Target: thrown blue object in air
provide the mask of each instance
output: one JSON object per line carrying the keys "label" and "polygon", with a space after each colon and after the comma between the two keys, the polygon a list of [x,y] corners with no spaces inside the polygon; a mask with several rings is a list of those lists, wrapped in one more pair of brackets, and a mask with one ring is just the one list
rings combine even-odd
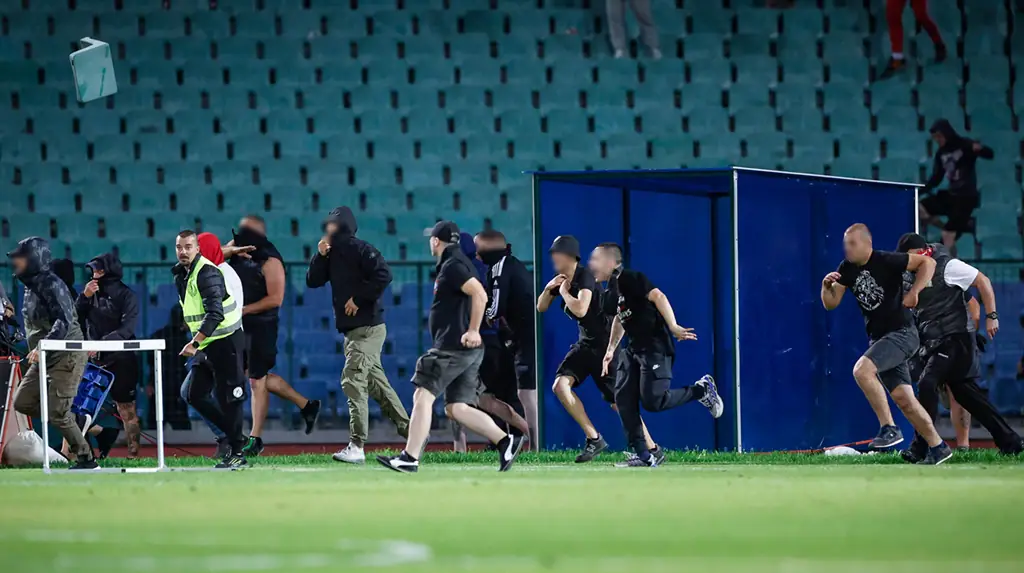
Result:
{"label": "thrown blue object in air", "polygon": [[117,84],[109,44],[87,37],[80,40],[82,48],[72,53],[69,57],[76,86],[76,97],[79,102],[87,102],[117,93]]}
{"label": "thrown blue object in air", "polygon": [[86,367],[75,398],[72,405],[72,413],[80,415],[90,415],[94,421],[99,417],[100,411],[116,377],[109,371],[90,363]]}

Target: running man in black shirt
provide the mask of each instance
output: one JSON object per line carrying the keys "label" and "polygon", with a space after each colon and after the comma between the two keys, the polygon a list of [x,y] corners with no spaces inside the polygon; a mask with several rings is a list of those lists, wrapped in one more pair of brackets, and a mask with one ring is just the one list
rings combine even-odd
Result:
{"label": "running man in black shirt", "polygon": [[603,359],[602,376],[607,376],[611,371],[623,335],[628,336],[628,344],[618,362],[616,377],[615,401],[628,441],[636,454],[618,467],[656,467],[662,459],[650,450],[640,413],[640,405],[650,412],[660,412],[674,408],[696,399],[709,410],[715,419],[722,415],[724,406],[711,375],[705,375],[691,386],[670,389],[675,354],[673,338],[681,341],[698,339],[693,330],[677,324],[673,309],[666,295],[652,284],[645,274],[621,267],[621,248],[613,243],[604,243],[598,247],[616,264],[609,281],[609,290],[617,295],[616,316],[612,323],[609,342]]}
{"label": "running man in black shirt", "polygon": [[[929,447],[926,463],[939,464],[951,458],[952,452],[937,433],[928,414],[914,395],[908,362],[919,349],[919,335],[911,310],[917,306],[920,293],[931,282],[936,266],[935,261],[925,256],[873,250],[871,234],[866,226],[858,223],[848,228],[844,234],[845,259],[836,270],[825,276],[822,282],[821,299],[826,310],[833,310],[839,305],[846,289],[852,289],[863,314],[870,343],[869,348],[854,366],[853,375],[878,418],[881,428],[871,444],[873,448],[886,448],[903,442],[902,432],[894,423],[883,388],[888,390],[893,399]],[[914,284],[904,296],[903,271],[916,272]]]}
{"label": "running man in black shirt", "polygon": [[433,403],[438,395],[446,393],[446,415],[468,429],[486,438],[496,445],[499,455],[499,471],[506,471],[512,466],[526,439],[522,436],[514,437],[500,429],[488,415],[474,407],[480,390],[479,368],[484,354],[480,329],[487,301],[487,293],[478,278],[473,263],[460,251],[460,230],[452,221],[440,221],[430,231],[430,249],[433,256],[438,257],[433,300],[429,311],[428,322],[433,341],[432,349],[418,359],[412,383],[417,387],[414,394],[406,447],[399,456],[377,456],[378,463],[397,472],[412,473],[418,471],[420,457],[430,432]]}
{"label": "running man in black shirt", "polygon": [[243,326],[246,342],[246,367],[252,393],[252,429],[244,449],[247,457],[258,456],[263,450],[262,430],[269,408],[269,393],[291,402],[298,407],[305,425],[305,434],[310,434],[314,430],[321,406],[320,400],[309,400],[296,390],[280,375],[270,371],[276,366],[280,308],[285,297],[286,275],[281,254],[268,238],[265,220],[257,215],[250,214],[242,218],[231,242],[222,248],[223,253],[230,256],[229,264],[239,277],[243,291]]}
{"label": "running man in black shirt", "polygon": [[[570,348],[557,370],[552,390],[569,413],[580,426],[586,437],[586,445],[575,461],[579,463],[590,462],[609,446],[590,420],[583,405],[573,389],[583,383],[589,375],[606,401],[614,407],[614,374],[602,375],[602,361],[607,345],[614,311],[606,314],[602,305],[606,293],[594,279],[603,269],[608,268],[601,280],[607,280],[616,264],[598,247],[591,256],[591,268],[580,265],[580,250],[578,240],[570,235],[557,237],[549,250],[556,274],[538,297],[537,310],[544,313],[556,299],[561,297],[563,312],[578,323],[579,339]],[[650,439],[645,425],[644,433],[649,449],[660,452]]]}

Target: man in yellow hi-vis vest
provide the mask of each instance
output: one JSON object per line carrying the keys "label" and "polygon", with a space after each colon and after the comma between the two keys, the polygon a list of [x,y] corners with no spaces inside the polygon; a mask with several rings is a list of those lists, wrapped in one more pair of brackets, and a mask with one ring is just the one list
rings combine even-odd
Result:
{"label": "man in yellow hi-vis vest", "polygon": [[[242,451],[244,444],[242,429],[245,373],[243,365],[244,335],[241,329],[242,310],[227,290],[222,271],[210,261],[200,255],[196,233],[187,229],[178,234],[175,247],[178,263],[174,268],[175,283],[186,323],[193,337],[181,350],[180,355],[192,358],[192,380],[188,401],[205,418],[218,427],[226,435],[231,450],[215,467],[223,469],[236,469],[248,466]],[[217,404],[211,398],[211,391],[217,397]]]}

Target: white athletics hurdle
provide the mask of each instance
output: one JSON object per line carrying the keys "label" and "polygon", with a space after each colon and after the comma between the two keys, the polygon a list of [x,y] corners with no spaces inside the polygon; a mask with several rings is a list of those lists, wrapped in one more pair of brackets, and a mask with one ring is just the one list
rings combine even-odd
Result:
{"label": "white athletics hurdle", "polygon": [[[113,352],[154,351],[154,370],[156,406],[157,442],[157,466],[153,468],[128,468],[112,470],[117,473],[153,473],[167,470],[165,463],[164,440],[164,410],[162,384],[162,360],[161,351],[167,347],[164,340],[95,341],[56,340],[43,339],[38,346],[39,355],[38,359],[41,408],[42,434],[44,448],[49,447],[48,404],[48,391],[46,357],[47,351],[88,352]],[[50,467],[49,458],[44,449],[43,464],[43,472],[49,475],[53,471]]]}

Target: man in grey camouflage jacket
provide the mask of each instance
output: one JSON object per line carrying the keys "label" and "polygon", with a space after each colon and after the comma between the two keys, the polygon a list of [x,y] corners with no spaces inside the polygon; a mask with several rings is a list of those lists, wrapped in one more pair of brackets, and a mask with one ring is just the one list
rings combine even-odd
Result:
{"label": "man in grey camouflage jacket", "polygon": [[[51,252],[47,241],[38,237],[30,237],[20,241],[15,249],[8,253],[16,276],[25,286],[22,315],[29,349],[27,360],[31,364],[15,391],[14,406],[17,411],[27,416],[35,417],[41,414],[39,383],[38,344],[42,339],[69,340],[83,340],[84,336],[80,328],[70,291],[51,269]],[[71,407],[87,362],[87,355],[83,352],[62,352],[54,351],[47,354],[48,394],[48,413],[50,422],[55,425],[70,445],[72,452],[76,457],[71,469],[98,469],[91,447],[76,423]]]}

